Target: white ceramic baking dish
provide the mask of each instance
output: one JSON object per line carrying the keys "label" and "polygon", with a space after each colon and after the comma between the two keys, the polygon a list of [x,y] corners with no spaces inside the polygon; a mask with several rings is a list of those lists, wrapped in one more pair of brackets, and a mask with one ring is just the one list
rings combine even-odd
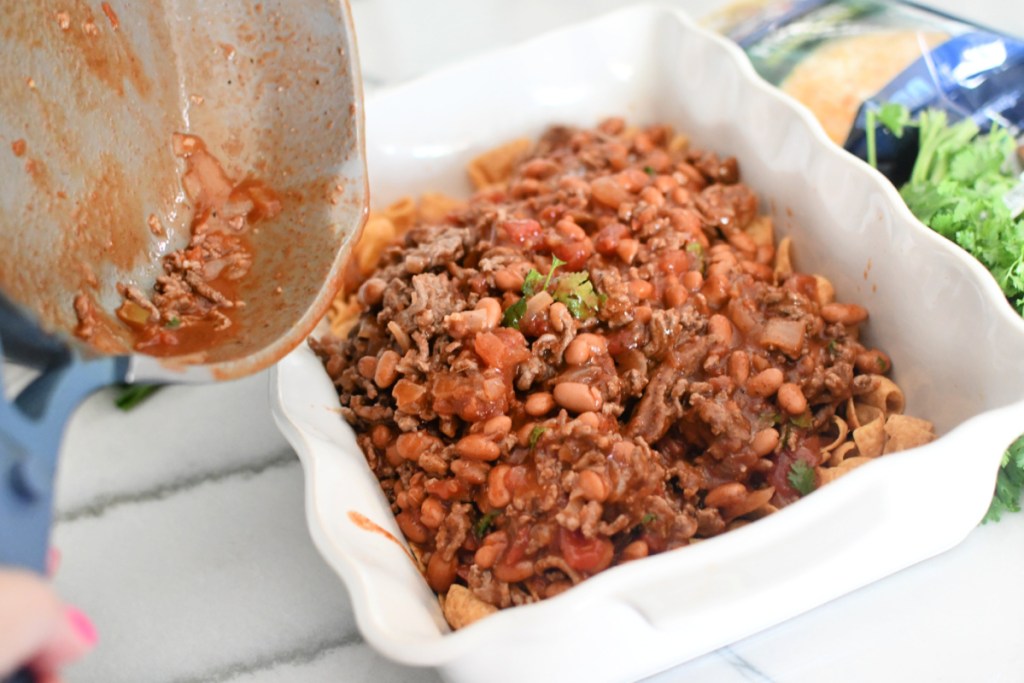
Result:
{"label": "white ceramic baking dish", "polygon": [[307,347],[281,361],[273,375],[275,417],[305,465],[309,528],[317,546],[348,587],[362,634],[382,654],[406,664],[438,667],[447,679],[462,681],[619,681],[637,679],[770,626],[956,545],[979,521],[990,501],[1001,452],[1024,427],[1024,323],[1007,304],[990,275],[966,254],[916,221],[883,177],[830,143],[809,114],[757,78],[739,49],[668,9],[645,6],[617,13],[507,49],[373,96],[366,104],[369,173],[374,202],[381,207],[401,196],[436,190],[468,195],[463,166],[472,156],[505,140],[538,133],[550,123],[592,124],[611,114],[639,123],[666,122],[691,135],[697,145],[739,157],[744,179],[758,191],[782,233],[794,237],[797,268],[830,276],[842,300],[860,302],[872,312],[867,334],[893,357],[895,378],[907,393],[907,413],[933,420],[941,437],[930,445],[881,458],[762,521],[688,548],[611,569],[548,601],[501,612],[458,632],[449,632],[433,595],[408,557],[385,499],[339,412],[331,382]]}

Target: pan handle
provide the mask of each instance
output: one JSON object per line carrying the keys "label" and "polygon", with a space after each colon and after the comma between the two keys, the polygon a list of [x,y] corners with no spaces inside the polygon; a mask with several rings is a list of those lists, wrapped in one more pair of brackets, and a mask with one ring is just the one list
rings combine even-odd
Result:
{"label": "pan handle", "polygon": [[13,400],[0,399],[0,520],[0,565],[16,565],[44,573],[52,516],[53,492],[58,452],[66,423],[81,401],[98,389],[124,380],[129,365],[126,357],[103,357],[84,361],[69,355],[67,362],[48,368]]}
{"label": "pan handle", "polygon": [[65,341],[56,335],[47,333],[18,306],[0,291],[0,336],[3,342],[3,354],[8,360],[39,370],[67,361],[72,353]]}

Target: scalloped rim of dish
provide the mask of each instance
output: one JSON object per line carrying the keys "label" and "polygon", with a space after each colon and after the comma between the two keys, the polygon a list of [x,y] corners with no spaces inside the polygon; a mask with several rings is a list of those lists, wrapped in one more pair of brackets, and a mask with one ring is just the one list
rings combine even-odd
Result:
{"label": "scalloped rim of dish", "polygon": [[[311,534],[325,558],[343,578],[353,600],[358,624],[369,643],[385,655],[406,664],[451,667],[446,673],[457,677],[480,671],[464,661],[516,634],[554,634],[565,615],[599,613],[613,603],[609,613],[638,615],[658,633],[696,637],[669,654],[660,640],[642,663],[619,670],[591,671],[599,678],[649,674],[728,643],[796,615],[955,545],[975,526],[986,509],[999,460],[999,439],[1004,445],[1015,436],[1013,425],[1024,424],[1024,393],[1017,392],[1017,399],[964,420],[931,444],[885,458],[852,472],[827,488],[761,521],[685,549],[614,567],[553,598],[535,604],[504,610],[457,632],[446,633],[439,623],[437,638],[409,637],[387,621],[377,604],[386,586],[331,541],[329,527],[335,521],[321,518],[318,506],[335,491],[325,491],[317,476],[324,458],[337,457],[346,429],[349,448],[355,443],[346,424],[334,430],[316,422],[315,410],[326,414],[324,403],[297,406],[291,393],[300,389],[320,398],[326,385],[338,423],[336,396],[312,351],[304,347],[283,360],[272,374],[272,402],[275,419],[302,459],[306,475],[307,511]],[[989,328],[1024,340],[1024,321],[1010,308],[991,275],[973,258],[917,221],[903,203],[894,187],[883,176],[832,144],[810,113],[759,78],[738,46],[699,27],[677,10],[656,5],[626,9],[480,57],[383,91],[371,97],[366,110],[373,116],[373,101],[398,98],[438,79],[459,78],[505,62],[513,55],[607,26],[659,19],[676,22],[716,58],[725,53],[750,99],[783,105],[790,119],[785,125],[809,139],[815,155],[845,156],[844,165],[853,177],[869,177],[872,189],[880,193],[894,231],[907,231],[912,242],[956,263],[991,308],[986,318]],[[873,559],[809,590],[788,594],[782,604],[775,593],[787,587],[785,577],[745,592],[731,604],[699,604],[681,616],[677,606],[661,607],[663,592],[638,597],[637,584],[676,590],[675,579],[726,571],[732,562],[754,559],[781,562],[774,571],[785,574],[787,558],[780,559],[770,549],[797,541],[811,530],[821,530],[823,518],[836,522],[859,501],[878,511],[866,533],[893,515],[902,515],[905,523],[922,537],[909,540],[899,533],[886,542],[893,558]],[[967,492],[957,505],[923,514],[901,503],[891,483],[912,475],[929,483],[929,472],[920,473],[919,461],[927,459],[936,471],[955,464],[964,450],[983,450],[977,467],[960,477]],[[836,563],[865,547],[878,554],[879,539],[858,538],[854,527],[838,546],[828,549]],[[710,616],[712,622],[705,633],[692,633],[694,615]],[[751,617],[738,624],[723,623],[752,611]],[[505,676],[528,664],[509,663]],[[323,379],[310,375],[313,362]]]}

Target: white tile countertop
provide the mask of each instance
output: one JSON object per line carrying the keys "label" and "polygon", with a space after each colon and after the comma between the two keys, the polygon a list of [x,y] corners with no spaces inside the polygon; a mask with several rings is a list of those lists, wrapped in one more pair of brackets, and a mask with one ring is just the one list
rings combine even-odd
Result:
{"label": "white tile countertop", "polygon": [[[92,617],[101,636],[97,650],[66,673],[70,683],[205,681],[229,683],[438,681],[436,672],[399,667],[376,654],[361,639],[344,586],[314,550],[305,525],[302,475],[297,458],[273,424],[268,405],[268,373],[221,385],[167,387],[128,414],[113,408],[114,389],[97,393],[80,408],[68,429],[62,453],[54,543],[64,556],[56,584],[63,595]],[[1024,681],[1024,514],[978,528],[956,548],[776,627],[661,674],[650,680],[699,682]],[[475,53],[626,4],[627,0],[525,0],[515,3],[492,0],[353,0],[367,90],[394,83]],[[927,3],[1024,36],[1024,10],[1015,3],[991,0],[962,4],[946,0]],[[698,17],[719,3],[686,0],[677,4]]]}

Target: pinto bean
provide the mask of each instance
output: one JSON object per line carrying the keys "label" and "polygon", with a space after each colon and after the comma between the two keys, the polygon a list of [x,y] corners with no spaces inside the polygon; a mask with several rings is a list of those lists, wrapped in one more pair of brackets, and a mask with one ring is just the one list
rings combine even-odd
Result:
{"label": "pinto bean", "polygon": [[459,458],[452,461],[449,467],[458,481],[471,486],[477,486],[483,484],[487,479],[489,475],[489,466],[486,462],[462,458]]}
{"label": "pinto bean", "polygon": [[397,378],[397,367],[400,357],[398,353],[390,349],[383,352],[380,356],[377,363],[374,374],[374,381],[377,386],[381,388],[386,388],[392,385]]}
{"label": "pinto bean", "polygon": [[572,324],[572,317],[564,303],[555,300],[548,309],[548,319],[553,330],[557,333],[562,333],[566,328],[566,326]]}
{"label": "pinto bean", "polygon": [[613,209],[617,209],[631,198],[630,192],[612,177],[600,177],[591,182],[590,186],[592,198],[597,202]]}
{"label": "pinto bean", "polygon": [[507,475],[510,470],[510,466],[506,464],[502,463],[491,469],[487,479],[487,499],[492,508],[502,508],[508,505],[512,499],[512,494],[507,485]]}
{"label": "pinto bean", "polygon": [[524,409],[527,414],[533,417],[540,417],[547,414],[554,408],[555,404],[554,397],[548,392],[536,392],[528,396],[524,404]]}
{"label": "pinto bean", "polygon": [[640,199],[651,206],[662,207],[666,202],[665,197],[663,193],[653,186],[649,186],[640,191]]}
{"label": "pinto bean", "polygon": [[728,371],[730,377],[736,385],[741,386],[747,382],[750,374],[750,359],[748,353],[742,350],[736,350],[729,355],[728,364]]}
{"label": "pinto bean", "polygon": [[446,510],[440,500],[433,496],[429,496],[423,501],[420,511],[420,520],[423,525],[431,529],[436,529],[440,527],[446,515]]}
{"label": "pinto bean", "polygon": [[[503,532],[497,532],[487,536],[484,540],[483,544],[479,547],[474,555],[474,562],[482,569],[489,569],[493,567],[497,560],[504,551],[507,545],[507,538]],[[500,535],[500,538],[494,538]]]}
{"label": "pinto bean", "polygon": [[577,366],[585,364],[593,357],[607,353],[607,340],[602,336],[589,333],[583,333],[574,338],[569,344],[565,351],[564,358],[565,362],[570,365]]}
{"label": "pinto bean", "polygon": [[587,469],[579,473],[578,483],[583,496],[588,500],[600,502],[604,502],[608,497],[610,490],[608,484],[602,475],[595,471]]}
{"label": "pinto bean", "polygon": [[732,346],[733,330],[732,324],[726,316],[719,314],[713,314],[708,321],[708,335],[713,338],[717,344],[728,346]]}
{"label": "pinto bean", "polygon": [[708,507],[712,507],[721,509],[735,505],[744,500],[747,495],[746,487],[741,482],[729,482],[720,485],[710,490],[705,497],[705,503]]}
{"label": "pinto bean", "polygon": [[689,294],[686,288],[681,284],[677,283],[668,286],[665,290],[664,297],[666,306],[672,308],[680,307],[687,301]]}
{"label": "pinto bean", "polygon": [[858,324],[866,320],[868,316],[867,310],[863,307],[856,304],[845,304],[833,302],[822,306],[820,312],[823,319],[830,323],[840,323],[844,325],[853,325]]}
{"label": "pinto bean", "polygon": [[625,238],[620,241],[616,247],[615,251],[621,260],[628,264],[633,262],[639,250],[639,243],[636,239],[630,238]]}
{"label": "pinto bean", "polygon": [[524,281],[524,277],[509,269],[503,269],[494,272],[494,282],[496,287],[504,291],[508,291],[517,292],[521,291]]}
{"label": "pinto bean", "polygon": [[652,299],[655,295],[655,288],[653,284],[646,280],[638,280],[629,281],[628,287],[631,294],[638,299]]}
{"label": "pinto bean", "polygon": [[485,297],[480,299],[474,309],[485,312],[485,321],[484,330],[491,330],[499,326],[503,316],[503,312],[501,304],[498,300],[492,297]]}
{"label": "pinto bean", "polygon": [[682,279],[682,283],[685,288],[690,291],[693,292],[699,291],[702,287],[704,282],[704,277],[700,271],[692,270],[683,274]]}
{"label": "pinto bean", "polygon": [[378,448],[384,448],[390,445],[394,440],[394,435],[391,428],[384,424],[376,424],[371,430],[370,434],[373,445]]}
{"label": "pinto bean", "polygon": [[777,397],[779,405],[784,410],[791,415],[799,415],[807,411],[808,403],[799,385],[792,383],[783,383],[779,388]]}
{"label": "pinto bean", "polygon": [[770,396],[780,389],[784,381],[784,374],[779,368],[769,367],[748,379],[745,386],[748,393],[754,396],[763,398]]}
{"label": "pinto bean", "polygon": [[871,349],[858,354],[855,360],[855,365],[856,369],[863,373],[870,374],[883,374],[888,372],[892,366],[891,361],[885,353],[876,349]]}
{"label": "pinto bean", "polygon": [[426,542],[430,536],[428,529],[421,523],[408,511],[399,512],[395,517],[396,521],[405,537],[411,542],[421,544]]}
{"label": "pinto bean", "polygon": [[626,562],[647,557],[649,554],[649,547],[646,541],[639,539],[630,543],[622,550],[621,557],[621,562]]}
{"label": "pinto bean", "polygon": [[517,583],[525,580],[534,575],[534,566],[532,560],[523,560],[513,564],[508,564],[504,562],[500,562],[495,565],[492,570],[494,577],[501,581],[508,583]]}
{"label": "pinto bean", "polygon": [[457,569],[457,559],[454,555],[450,560],[445,560],[440,552],[434,552],[428,563],[426,571],[426,579],[432,590],[440,594],[446,593],[448,589],[455,580]]}
{"label": "pinto bean", "polygon": [[496,460],[500,454],[500,448],[495,442],[484,435],[480,434],[471,434],[461,438],[455,445],[455,450],[460,456],[474,460],[491,461]]}
{"label": "pinto bean", "polygon": [[578,413],[600,410],[603,402],[599,389],[576,382],[561,382],[554,387],[553,396],[556,403],[566,409]]}
{"label": "pinto bean", "polygon": [[395,443],[398,454],[407,460],[416,461],[421,453],[439,445],[438,439],[428,434],[417,432],[407,432],[399,435]]}
{"label": "pinto bean", "polygon": [[510,433],[512,425],[512,418],[506,415],[499,415],[487,420],[483,426],[483,434],[489,438],[498,441],[502,440]]}
{"label": "pinto bean", "polygon": [[366,379],[373,379],[374,377],[378,361],[376,357],[368,355],[360,358],[356,365],[357,371],[360,375]]}
{"label": "pinto bean", "polygon": [[780,439],[779,432],[773,428],[767,428],[757,432],[754,436],[751,443],[751,450],[759,457],[764,457],[773,451],[778,446]]}

